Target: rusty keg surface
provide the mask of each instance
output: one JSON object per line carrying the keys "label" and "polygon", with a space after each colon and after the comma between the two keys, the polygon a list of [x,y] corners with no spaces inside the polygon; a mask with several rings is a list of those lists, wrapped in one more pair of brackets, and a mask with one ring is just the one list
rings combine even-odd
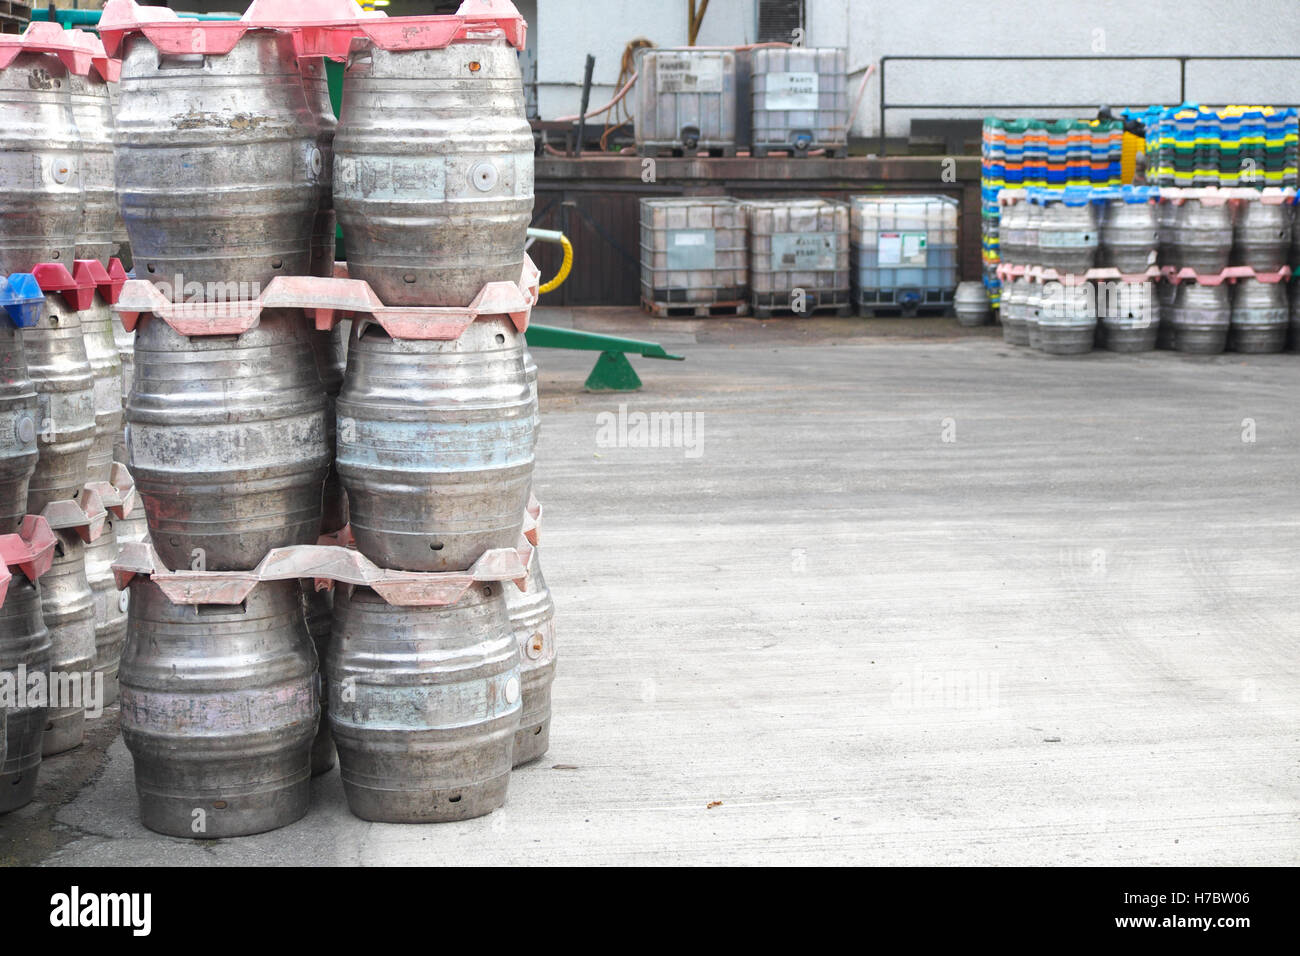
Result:
{"label": "rusty keg surface", "polygon": [[43,755],[49,757],[79,746],[83,740],[86,706],[100,701],[91,699],[96,643],[94,599],[86,574],[85,545],[75,531],[59,531],[51,569],[40,579],[42,613],[51,645],[50,670],[50,702],[42,748]]}
{"label": "rusty keg surface", "polygon": [[539,551],[534,551],[523,590],[508,582],[501,585],[508,610],[510,624],[519,647],[522,695],[519,729],[515,735],[513,765],[518,766],[541,757],[548,750],[551,715],[551,690],[556,670],[556,650],[553,600],[542,573]]}
{"label": "rusty keg surface", "polygon": [[[15,682],[23,667],[28,675],[49,671],[51,650],[50,638],[42,616],[40,590],[22,574],[16,574],[10,581],[5,603],[0,607],[0,673],[9,674]],[[30,803],[35,793],[48,711],[44,703],[24,695],[14,702],[19,706],[7,709],[5,758],[0,765],[0,813],[5,813]]]}
{"label": "rusty keg surface", "polygon": [[518,54],[502,38],[458,42],[439,50],[386,51],[378,48],[353,51],[344,76],[343,109],[335,138],[334,206],[347,239],[350,276],[366,280],[387,305],[462,306],[469,304],[488,281],[519,281],[534,197],[533,139],[527,122]]}
{"label": "rusty keg surface", "polygon": [[264,310],[257,326],[241,335],[186,338],[152,317],[144,317],[136,332],[135,378],[127,409],[132,474],[146,509],[152,542],[169,569],[246,570],[255,567],[271,548],[316,542],[321,526],[322,487],[329,464],[326,400],[313,357],[310,326],[299,313],[287,310]]}
{"label": "rusty keg surface", "polygon": [[68,309],[60,295],[45,295],[45,304],[38,324],[22,330],[28,371],[38,396],[37,428],[38,462],[28,488],[27,513],[39,515],[50,502],[77,497],[87,481],[89,456],[95,436],[95,384],[87,353],[79,314]]}
{"label": "rusty keg surface", "polygon": [[403,570],[440,571],[468,569],[487,549],[516,547],[522,529],[534,464],[535,405],[526,376],[522,337],[507,320],[474,321],[456,341],[396,341],[372,324],[358,337],[361,324],[355,322],[345,381],[337,402],[338,428],[337,469],[347,497],[352,530],[358,550],[383,567]]}
{"label": "rusty keg surface", "polygon": [[97,293],[93,296],[91,308],[78,313],[88,360],[93,378],[95,422],[94,439],[88,455],[88,481],[109,481],[115,448],[123,438],[123,419],[124,381],[121,357],[115,340],[113,314],[110,305]]}
{"label": "rusty keg surface", "polygon": [[[316,650],[321,677],[320,686],[324,686],[324,670],[329,641],[331,637],[333,617],[333,589],[316,591],[312,582],[304,581],[301,586],[304,616],[308,633]],[[318,729],[311,748],[311,771],[313,777],[326,773],[334,767],[337,757],[329,725],[327,699],[323,694],[320,701],[321,713]]]}
{"label": "rusty keg surface", "polygon": [[504,803],[521,711],[520,654],[502,593],[502,583],[472,586],[457,604],[443,607],[394,607],[367,588],[339,589],[335,596],[334,632],[327,659],[328,709],[345,791],[352,812],[363,819],[384,822],[439,822],[468,819],[493,811]]}
{"label": "rusty keg surface", "polygon": [[129,590],[118,591],[111,568],[120,550],[117,528],[118,522],[122,520],[110,515],[99,538],[85,546],[85,575],[93,596],[95,639],[94,671],[103,678],[103,705],[107,706],[117,702],[119,665],[128,625]]}
{"label": "rusty keg surface", "polygon": [[124,740],[133,757],[142,823],[153,831],[182,838],[211,839],[257,833],[289,824],[306,814],[309,799],[310,751],[317,728],[316,656],[304,622],[297,581],[261,583],[241,606],[173,606],[152,582],[137,576],[131,586],[130,631],[121,662],[121,723]]}
{"label": "rusty keg surface", "polygon": [[94,69],[87,76],[69,75],[68,82],[71,106],[81,145],[79,171],[84,200],[76,238],[75,259],[96,259],[106,266],[114,254],[116,245],[114,234],[118,214],[114,170],[113,145],[113,117],[109,91],[110,86]]}
{"label": "rusty keg surface", "polygon": [[73,112],[68,72],[54,55],[22,52],[0,74],[0,224],[0,275],[30,271],[37,263],[58,262],[72,268],[84,197],[80,174],[81,146]]}
{"label": "rusty keg surface", "polygon": [[165,285],[176,302],[192,297],[184,287],[197,282],[208,300],[253,298],[273,277],[309,275],[311,239],[324,167],[315,127],[289,34],[250,29],[227,55],[163,55],[144,35],[130,35],[125,41],[114,138],[117,189],[137,276]]}
{"label": "rusty keg surface", "polygon": [[26,514],[29,481],[37,464],[37,427],[39,422],[37,394],[27,370],[26,353],[21,332],[4,317],[0,317],[0,534],[14,533],[20,529],[22,516]]}

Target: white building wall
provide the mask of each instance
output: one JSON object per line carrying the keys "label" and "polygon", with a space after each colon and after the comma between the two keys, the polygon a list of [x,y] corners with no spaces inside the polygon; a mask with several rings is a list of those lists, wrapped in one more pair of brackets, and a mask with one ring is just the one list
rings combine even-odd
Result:
{"label": "white building wall", "polygon": [[[1300,54],[1300,5],[1294,0],[1068,0],[807,0],[808,45],[848,46],[853,94],[864,69],[884,55],[1238,55],[1258,57]],[[1020,64],[994,63],[894,63],[885,69],[890,102],[937,103],[1108,103],[1118,106],[1177,101],[1180,71],[1177,62],[1102,62]],[[592,106],[603,105],[613,94],[622,51],[629,40],[644,36],[660,47],[686,44],[688,0],[532,0],[538,7],[535,23],[541,117],[548,119],[577,112],[585,54],[597,56]],[[1187,67],[1187,97],[1204,103],[1300,103],[1300,62],[1262,61],[1237,64],[1193,60]],[[711,0],[698,43],[702,45],[752,43],[756,23],[755,0]],[[856,135],[877,136],[880,83],[878,76],[870,81],[853,129]],[[906,135],[911,116],[983,116],[984,109],[937,111],[889,110],[888,135]],[[1081,108],[997,109],[1000,115],[1091,115],[1092,105]]]}

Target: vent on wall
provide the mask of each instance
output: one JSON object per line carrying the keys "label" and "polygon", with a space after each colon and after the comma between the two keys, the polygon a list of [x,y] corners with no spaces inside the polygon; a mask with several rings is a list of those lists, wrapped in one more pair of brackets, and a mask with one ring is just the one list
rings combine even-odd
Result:
{"label": "vent on wall", "polygon": [[794,30],[805,28],[805,0],[758,0],[758,8],[757,42],[790,42],[794,36]]}

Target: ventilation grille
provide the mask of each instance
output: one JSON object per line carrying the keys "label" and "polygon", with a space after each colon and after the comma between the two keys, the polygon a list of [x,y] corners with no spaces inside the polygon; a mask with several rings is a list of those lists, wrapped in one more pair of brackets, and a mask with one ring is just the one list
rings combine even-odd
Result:
{"label": "ventilation grille", "polygon": [[757,42],[791,42],[795,29],[802,29],[805,25],[805,0],[758,0],[758,11]]}

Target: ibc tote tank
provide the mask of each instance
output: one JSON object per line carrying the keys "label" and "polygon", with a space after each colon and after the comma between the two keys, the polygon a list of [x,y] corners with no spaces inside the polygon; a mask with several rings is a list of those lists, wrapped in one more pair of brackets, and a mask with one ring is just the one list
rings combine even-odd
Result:
{"label": "ibc tote tank", "polygon": [[643,156],[656,156],[662,151],[694,155],[699,149],[722,155],[733,155],[737,144],[738,111],[749,109],[749,104],[737,102],[737,52],[728,50],[664,49],[646,48],[637,53],[636,105],[634,113],[635,137],[638,153]]}
{"label": "ibc tote tank", "polygon": [[752,155],[762,157],[770,150],[789,150],[794,155],[803,155],[814,149],[825,149],[828,155],[844,155],[847,148],[848,100],[847,53],[843,48],[762,48],[753,51],[752,86]]}

